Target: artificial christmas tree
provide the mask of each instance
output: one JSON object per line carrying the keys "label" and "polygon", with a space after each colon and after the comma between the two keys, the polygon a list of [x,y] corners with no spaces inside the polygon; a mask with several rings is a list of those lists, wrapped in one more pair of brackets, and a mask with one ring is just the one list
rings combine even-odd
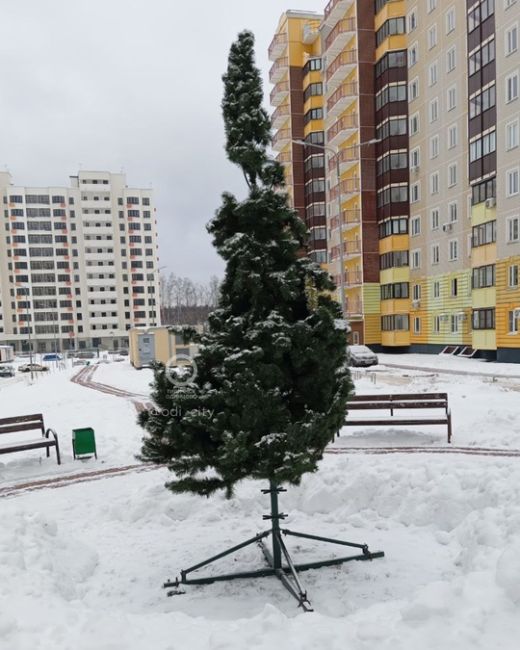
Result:
{"label": "artificial christmas tree", "polygon": [[[288,206],[282,166],[268,157],[267,148],[270,142],[270,121],[262,105],[262,83],[254,62],[254,36],[245,30],[231,48],[227,73],[223,77],[225,90],[222,104],[229,159],[241,167],[250,191],[246,199],[240,202],[230,194],[223,195],[223,204],[208,228],[218,252],[228,263],[217,309],[209,316],[209,331],[200,338],[200,352],[195,360],[197,375],[190,384],[172,383],[169,368],[156,367],[152,397],[157,408],[142,413],[138,419],[147,432],[141,456],[144,460],[167,464],[175,477],[166,485],[174,492],[191,491],[205,496],[222,488],[230,497],[237,482],[246,478],[265,479],[270,485],[272,529],[216,557],[220,557],[273,534],[273,556],[266,552],[271,568],[223,578],[276,574],[287,583],[286,572],[294,574],[293,592],[303,606],[307,601],[280,535],[277,497],[282,484],[298,484],[303,474],[315,471],[325,448],[343,425],[352,384],[346,361],[346,337],[339,305],[329,297],[334,287],[327,273],[303,254],[307,230],[296,212]],[[367,559],[379,555],[370,554],[365,545],[347,544],[364,549],[362,555],[346,559]],[[183,583],[211,581],[219,578],[187,580],[192,568],[181,573]],[[285,554],[289,566],[282,568],[281,554]],[[215,558],[194,567],[199,568]]]}

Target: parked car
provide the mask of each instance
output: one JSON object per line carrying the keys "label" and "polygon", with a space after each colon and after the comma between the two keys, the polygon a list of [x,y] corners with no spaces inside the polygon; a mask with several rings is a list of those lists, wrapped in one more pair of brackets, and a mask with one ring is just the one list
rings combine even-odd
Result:
{"label": "parked car", "polygon": [[34,363],[32,364],[28,363],[30,364],[25,364],[18,367],[19,372],[28,373],[32,371],[35,372],[43,372],[48,371],[48,367],[40,364]]}
{"label": "parked car", "polygon": [[61,361],[63,358],[61,354],[55,353],[48,353],[44,355],[43,355],[42,359],[44,362],[49,361]]}
{"label": "parked car", "polygon": [[377,355],[364,345],[352,345],[348,347],[348,353],[349,365],[355,367],[366,367],[379,364]]}
{"label": "parked car", "polygon": [[14,366],[4,365],[0,365],[0,377],[11,377],[15,376],[15,371],[13,367]]}

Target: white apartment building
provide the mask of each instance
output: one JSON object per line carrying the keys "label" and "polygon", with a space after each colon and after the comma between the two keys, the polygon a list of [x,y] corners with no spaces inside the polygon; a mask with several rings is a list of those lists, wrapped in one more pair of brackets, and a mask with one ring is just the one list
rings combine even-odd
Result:
{"label": "white apartment building", "polygon": [[94,171],[80,171],[77,176],[72,176],[70,187],[29,188],[13,185],[9,172],[0,172],[0,201],[3,208],[0,227],[0,343],[13,345],[17,351],[28,350],[30,337],[33,350],[38,352],[102,347],[115,350],[128,345],[128,330],[132,327],[160,326],[158,262],[156,222],[151,190],[128,188],[124,174]]}

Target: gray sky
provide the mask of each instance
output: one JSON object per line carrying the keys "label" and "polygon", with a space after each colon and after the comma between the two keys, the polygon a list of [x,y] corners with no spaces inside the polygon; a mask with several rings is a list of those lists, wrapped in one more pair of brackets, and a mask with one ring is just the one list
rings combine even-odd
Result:
{"label": "gray sky", "polygon": [[283,0],[90,0],[2,0],[2,36],[0,40],[0,164],[11,172],[15,185],[68,185],[68,177],[83,168],[126,172],[129,186],[154,187],[158,219],[160,264],[174,272],[204,282],[213,274],[223,275],[223,264],[212,248],[205,226],[220,204],[220,194],[226,190],[242,195],[245,186],[240,173],[225,157],[223,147],[224,136],[220,108],[222,89],[221,75],[225,71],[229,46],[241,29],[248,28],[256,34],[257,65],[263,70],[265,94],[269,93],[267,49],[282,11],[291,8],[322,11],[326,0],[299,0],[294,8]]}

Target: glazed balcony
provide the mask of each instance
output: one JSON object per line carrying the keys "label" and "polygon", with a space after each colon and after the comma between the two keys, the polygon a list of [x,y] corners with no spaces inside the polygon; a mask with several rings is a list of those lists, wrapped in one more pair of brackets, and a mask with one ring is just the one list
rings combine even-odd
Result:
{"label": "glazed balcony", "polygon": [[281,81],[275,85],[270,95],[270,99],[271,105],[275,106],[279,106],[289,94],[289,85],[288,81]]}
{"label": "glazed balcony", "polygon": [[324,13],[323,23],[329,27],[332,27],[345,13],[349,7],[353,4],[354,0],[330,0],[325,8]]}
{"label": "glazed balcony", "polygon": [[357,51],[354,49],[341,51],[336,58],[327,66],[326,73],[326,79],[329,90],[334,90],[339,84],[357,65]]}
{"label": "glazed balcony", "polygon": [[339,116],[348,106],[358,98],[358,85],[354,82],[349,82],[341,85],[330,97],[327,101],[327,117]]}
{"label": "glazed balcony", "polygon": [[327,37],[325,41],[325,51],[328,58],[338,55],[345,47],[350,38],[356,33],[356,22],[354,18],[346,18],[339,21]]}
{"label": "glazed balcony", "polygon": [[282,57],[275,61],[271,67],[269,73],[269,78],[271,83],[275,84],[282,80],[288,72],[288,57]]}
{"label": "glazed balcony", "polygon": [[292,137],[290,129],[282,129],[277,131],[274,136],[272,142],[272,146],[274,150],[280,151],[286,147],[290,142]]}
{"label": "glazed balcony", "polygon": [[351,136],[353,132],[358,129],[358,117],[357,113],[352,113],[339,118],[327,131],[327,142],[329,146],[336,147],[345,139]]}
{"label": "glazed balcony", "polygon": [[284,104],[277,107],[273,113],[271,119],[272,127],[275,129],[279,129],[284,126],[289,119],[290,115],[290,109],[288,104]]}
{"label": "glazed balcony", "polygon": [[287,46],[288,39],[286,33],[279,33],[274,36],[269,47],[268,52],[268,56],[269,60],[274,61],[281,57],[285,50]]}
{"label": "glazed balcony", "polygon": [[[343,216],[342,223],[342,227],[343,231],[352,229],[360,225],[361,220],[360,209],[351,209],[349,210],[343,210],[342,215]],[[330,224],[330,228],[333,230],[339,228],[339,219],[337,215],[331,219]]]}

